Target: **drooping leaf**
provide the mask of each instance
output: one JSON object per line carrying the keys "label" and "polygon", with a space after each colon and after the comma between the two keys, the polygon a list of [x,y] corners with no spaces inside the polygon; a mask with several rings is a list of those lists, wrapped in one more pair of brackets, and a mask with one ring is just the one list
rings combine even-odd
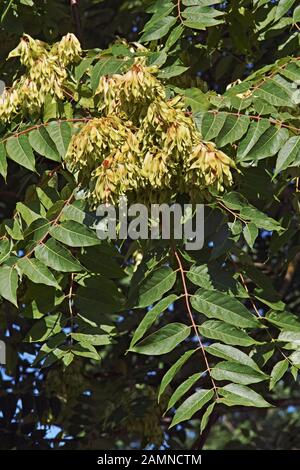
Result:
{"label": "drooping leaf", "polygon": [[152,355],[160,355],[165,354],[171,351],[176,348],[178,344],[188,337],[190,333],[190,327],[180,323],[170,323],[149,336],[129,349],[130,351],[137,352],[141,354]]}
{"label": "drooping leaf", "polygon": [[163,294],[170,290],[173,286],[175,282],[176,278],[176,274],[171,268],[167,267],[162,267],[150,273],[150,274],[144,281],[141,286],[139,290],[138,308],[142,308],[150,305],[161,298]]}
{"label": "drooping leaf", "polygon": [[57,271],[66,272],[77,272],[83,269],[79,262],[71,254],[64,246],[57,242],[53,239],[49,239],[46,243],[42,243],[38,245],[35,249],[35,256],[43,263],[47,266]]}
{"label": "drooping leaf", "polygon": [[53,121],[47,125],[46,129],[51,139],[55,144],[58,152],[61,157],[64,158],[71,138],[71,128],[68,122],[57,122]]}
{"label": "drooping leaf", "polygon": [[32,151],[31,146],[28,140],[28,136],[25,134],[20,134],[22,135],[10,137],[6,142],[6,150],[9,157],[14,161],[20,165],[23,166],[31,171],[35,171],[35,160],[34,155]]}
{"label": "drooping leaf", "polygon": [[276,175],[281,171],[287,168],[296,160],[300,161],[300,136],[294,136],[289,139],[283,146],[279,152],[276,163],[275,174]]}
{"label": "drooping leaf", "polygon": [[283,377],[289,366],[289,362],[288,359],[282,359],[284,360],[278,362],[273,368],[271,372],[271,377],[270,382],[269,389],[272,390],[278,381]]}
{"label": "drooping leaf", "polygon": [[248,335],[242,330],[218,320],[210,320],[205,322],[199,327],[199,333],[205,337],[215,339],[223,342],[230,345],[250,346],[258,342],[252,338]]}
{"label": "drooping leaf", "polygon": [[201,378],[201,373],[196,373],[189,377],[181,384],[178,387],[171,396],[169,402],[168,401],[167,411],[174,406],[183,395]]}
{"label": "drooping leaf", "polygon": [[17,299],[18,275],[16,269],[12,266],[8,266],[2,265],[0,268],[0,296],[12,303],[17,307],[18,306]]}
{"label": "drooping leaf", "polygon": [[268,119],[261,119],[251,123],[247,133],[243,140],[239,144],[237,154],[237,160],[243,160],[248,154],[259,139],[264,133],[271,125]]}
{"label": "drooping leaf", "polygon": [[147,23],[144,28],[144,32],[140,39],[141,42],[145,42],[152,41],[160,39],[166,35],[170,30],[172,26],[176,23],[176,17],[172,16],[166,16],[162,18],[158,18],[157,21],[156,21],[151,24]]}
{"label": "drooping leaf", "polygon": [[239,406],[268,407],[273,406],[266,401],[265,401],[263,397],[248,387],[244,385],[234,384],[229,384],[225,386],[218,389],[219,394],[223,397],[220,401],[228,406]]}
{"label": "drooping leaf", "polygon": [[209,419],[214,409],[216,402],[212,403],[207,407],[207,409],[203,415],[201,420],[200,429],[200,430],[201,435],[206,428],[209,421]]}
{"label": "drooping leaf", "polygon": [[258,230],[257,226],[253,223],[249,222],[251,223],[246,224],[243,229],[243,234],[246,241],[250,248],[253,248],[253,246],[258,235]]}
{"label": "drooping leaf", "polygon": [[249,355],[238,349],[231,346],[218,343],[214,343],[206,347],[206,350],[208,353],[220,358],[225,359],[229,361],[234,362],[245,365],[259,372],[261,372],[258,365],[256,363]]}
{"label": "drooping leaf", "polygon": [[242,138],[247,131],[250,122],[248,116],[237,116],[228,114],[222,127],[220,131],[217,136],[216,143],[218,147],[222,147],[228,144],[235,142]]}
{"label": "drooping leaf", "polygon": [[267,321],[274,325],[275,325],[280,328],[285,330],[290,331],[300,332],[300,322],[297,316],[289,312],[283,312],[271,311],[265,317]]}
{"label": "drooping leaf", "polygon": [[273,126],[266,130],[261,136],[256,143],[248,153],[243,159],[245,161],[253,160],[257,160],[273,156],[278,152],[289,136],[287,129],[281,128],[277,128]]}
{"label": "drooping leaf", "polygon": [[199,289],[193,297],[192,295],[191,302],[193,308],[210,318],[215,318],[238,327],[247,328],[254,328],[259,325],[258,321],[247,309],[243,304],[233,297],[218,291],[210,291],[203,289]]}
{"label": "drooping leaf", "polygon": [[82,344],[86,344],[86,343],[90,344],[94,346],[102,346],[110,344],[111,342],[110,336],[107,334],[99,335],[101,334],[92,334],[76,333],[72,333],[71,335],[73,339],[77,341]]}
{"label": "drooping leaf", "polygon": [[83,225],[77,222],[73,221],[65,221],[60,224],[52,226],[50,230],[51,236],[57,240],[69,246],[74,247],[81,247],[99,245],[101,242],[95,233]]}
{"label": "drooping leaf", "polygon": [[57,288],[61,288],[60,287],[51,271],[42,263],[38,260],[33,258],[24,257],[19,260],[17,264],[21,270],[23,274],[25,274],[32,282],[52,286]]}
{"label": "drooping leaf", "polygon": [[183,421],[188,420],[208,402],[211,400],[214,395],[213,390],[201,390],[196,392],[184,401],[177,410],[175,414],[171,423],[170,428],[178,424]]}
{"label": "drooping leaf", "polygon": [[204,114],[201,125],[201,133],[204,139],[208,141],[214,139],[219,133],[223,126],[227,116],[228,115],[224,112],[219,112],[221,113],[215,112],[208,112]]}
{"label": "drooping leaf", "polygon": [[158,302],[155,306],[148,311],[142,320],[139,324],[135,332],[131,341],[130,348],[134,346],[144,335],[157,319],[159,315],[167,309],[169,305],[170,305],[176,301],[177,297],[175,294],[172,294]]}
{"label": "drooping leaf", "polygon": [[212,377],[216,380],[224,380],[238,384],[247,385],[260,382],[266,380],[268,376],[251,368],[246,365],[238,363],[226,361],[222,361],[215,366],[211,369],[211,373]]}
{"label": "drooping leaf", "polygon": [[166,388],[173,379],[177,373],[188,360],[192,355],[195,351],[195,349],[191,349],[193,350],[186,351],[171,367],[166,373],[163,377],[160,386],[158,396],[158,401],[164,392]]}
{"label": "drooping leaf", "polygon": [[276,21],[283,17],[293,5],[294,4],[296,0],[279,0],[278,4],[276,8],[275,21]]}
{"label": "drooping leaf", "polygon": [[92,70],[91,75],[91,86],[94,93],[98,86],[100,78],[103,76],[108,75],[119,73],[126,67],[126,62],[122,59],[120,59],[113,57],[100,58],[100,59],[95,65]]}
{"label": "drooping leaf", "polygon": [[7,156],[4,144],[1,141],[0,143],[0,175],[5,179],[6,179],[7,173]]}
{"label": "drooping leaf", "polygon": [[171,48],[180,38],[182,35],[184,31],[184,29],[182,25],[177,25],[179,26],[175,26],[169,35],[166,41],[165,48],[163,49],[167,50]]}
{"label": "drooping leaf", "polygon": [[27,334],[24,341],[33,342],[41,342],[46,340],[52,336],[60,332],[61,330],[61,313],[57,313],[52,315],[48,315],[37,321]]}
{"label": "drooping leaf", "polygon": [[29,142],[31,146],[36,152],[45,157],[55,161],[60,161],[61,159],[54,141],[51,138],[49,134],[43,126],[35,129],[29,133]]}

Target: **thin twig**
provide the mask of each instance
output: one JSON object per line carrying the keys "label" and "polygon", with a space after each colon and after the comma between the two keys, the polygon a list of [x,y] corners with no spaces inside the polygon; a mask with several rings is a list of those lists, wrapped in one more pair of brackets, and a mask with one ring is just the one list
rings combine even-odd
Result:
{"label": "thin twig", "polygon": [[79,7],[79,0],[70,0],[70,3],[72,15],[75,26],[75,30],[77,38],[81,41],[82,41],[82,34],[81,21]]}
{"label": "thin twig", "polygon": [[189,301],[189,294],[187,288],[184,270],[179,256],[176,250],[174,250],[174,253],[180,270],[182,281],[184,292],[185,301],[188,314],[193,328],[201,349],[203,356],[207,369],[207,371],[210,377],[211,381],[216,397],[217,398],[219,398],[218,395],[217,387],[212,376],[210,367],[206,354],[205,349],[198,332],[197,326],[194,320]]}

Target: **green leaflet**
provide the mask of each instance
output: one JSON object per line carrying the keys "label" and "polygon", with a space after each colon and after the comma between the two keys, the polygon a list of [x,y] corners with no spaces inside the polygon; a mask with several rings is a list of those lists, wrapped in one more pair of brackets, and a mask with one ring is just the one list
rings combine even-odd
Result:
{"label": "green leaflet", "polygon": [[236,292],[237,284],[231,273],[226,270],[220,270],[219,265],[212,263],[197,265],[192,265],[190,269],[186,275],[189,280],[194,284],[207,290],[218,290],[224,292],[230,292],[228,291]]}
{"label": "green leaflet", "polygon": [[207,94],[202,92],[200,89],[196,88],[190,88],[186,90],[184,90],[185,101],[186,105],[191,107],[194,114],[200,111],[205,111],[209,106],[209,101],[207,97]]}
{"label": "green leaflet", "polygon": [[211,320],[203,323],[202,325],[198,327],[200,334],[205,337],[214,339],[222,341],[226,344],[233,345],[246,346],[250,346],[258,343],[253,339],[242,330],[218,320]]}
{"label": "green leaflet", "polygon": [[190,327],[180,323],[170,323],[154,333],[153,333],[140,342],[136,344],[128,350],[130,351],[148,355],[158,355],[165,354],[171,351],[176,348],[178,344],[188,337],[190,333]]}
{"label": "green leaflet", "polygon": [[216,404],[215,402],[211,404],[210,404],[207,409],[203,415],[202,420],[201,418],[200,433],[202,434],[206,427],[209,421],[209,419],[213,411]]}
{"label": "green leaflet", "polygon": [[140,39],[141,42],[146,42],[160,39],[166,35],[174,24],[176,23],[176,17],[170,16],[165,16],[165,17],[158,19],[153,23],[151,24],[147,23],[144,28],[144,32]]}
{"label": "green leaflet", "polygon": [[139,295],[137,307],[142,308],[150,305],[161,298],[163,294],[170,290],[173,286],[176,280],[176,274],[171,268],[167,267],[161,267],[148,275],[143,282],[139,290]]}
{"label": "green leaflet", "polygon": [[206,347],[206,351],[214,356],[234,362],[245,365],[259,372],[261,372],[258,365],[255,362],[250,356],[237,348],[219,343],[214,343]]}
{"label": "green leaflet", "polygon": [[195,351],[195,349],[193,349],[185,352],[172,366],[166,373],[163,377],[160,386],[158,396],[158,401],[164,392],[169,384],[173,379],[177,373],[188,360],[192,355]]}
{"label": "green leaflet", "polygon": [[236,192],[230,192],[221,198],[222,202],[229,208],[233,210],[238,211],[243,219],[252,223],[259,228],[263,228],[267,230],[272,230],[279,231],[283,230],[283,229],[278,222],[265,214],[247,202],[244,196]]}
{"label": "green leaflet", "polygon": [[96,217],[88,212],[87,213],[86,206],[86,202],[81,200],[76,200],[71,204],[65,205],[63,209],[62,216],[60,220],[62,221],[67,220],[72,220],[82,225],[83,224],[89,226],[91,226],[96,223]]}
{"label": "green leaflet", "polygon": [[35,160],[33,152],[27,136],[27,135],[23,134],[16,137],[14,136],[9,138],[6,142],[6,150],[9,157],[14,161],[22,166],[23,166],[31,171],[35,171]]}
{"label": "green leaflet", "polygon": [[259,139],[264,133],[271,125],[268,119],[260,119],[260,120],[252,122],[249,127],[246,136],[241,141],[238,146],[237,157],[237,161],[242,161],[248,154]]}
{"label": "green leaflet", "polygon": [[227,116],[228,115],[224,112],[208,112],[206,113],[205,113],[202,119],[201,128],[201,133],[204,139],[208,141],[214,139],[219,133],[223,126]]}
{"label": "green leaflet", "polygon": [[68,272],[74,272],[81,271],[83,268],[76,259],[72,256],[68,250],[58,243],[53,239],[49,239],[45,244],[43,243],[39,244],[35,249],[35,256],[43,263],[47,266],[57,271]]}
{"label": "green leaflet", "polygon": [[188,20],[184,21],[184,25],[188,27],[189,28],[203,30],[209,27],[215,26],[219,24],[223,23],[223,20],[219,20],[212,17],[213,16],[208,16],[206,17],[202,15],[199,15],[199,16],[195,18],[195,21],[191,20]]}
{"label": "green leaflet", "polygon": [[238,327],[247,328],[254,328],[259,326],[259,322],[246,308],[243,304],[233,297],[218,291],[208,291],[204,289],[199,289],[193,297],[192,295],[191,302],[193,308],[210,318],[215,318]]}
{"label": "green leaflet", "polygon": [[288,359],[282,359],[284,360],[278,362],[273,368],[271,372],[271,375],[269,389],[272,390],[278,381],[283,377],[289,366],[289,362]]}
{"label": "green leaflet", "polygon": [[278,341],[289,342],[287,343],[292,343],[293,347],[295,347],[297,350],[300,344],[300,332],[298,331],[290,331],[286,330],[288,331],[281,331],[281,332],[278,337]]}
{"label": "green leaflet", "polygon": [[163,68],[158,75],[159,78],[163,79],[167,79],[178,76],[182,74],[189,69],[188,68],[181,65],[176,64]]}
{"label": "green leaflet", "polygon": [[124,272],[117,262],[118,258],[112,250],[110,246],[106,244],[96,245],[98,246],[87,247],[85,253],[79,256],[79,261],[83,264],[86,269],[94,273],[101,274],[110,279],[121,278],[125,276]]}
{"label": "green leaflet", "polygon": [[247,116],[237,116],[228,114],[224,123],[220,131],[217,136],[216,143],[218,147],[223,147],[226,145],[234,142],[240,140],[247,131],[250,121]]}
{"label": "green leaflet", "polygon": [[291,7],[292,7],[296,0],[279,0],[276,10],[275,20],[282,18],[282,16],[286,14]]}
{"label": "green leaflet", "polygon": [[35,323],[25,338],[25,341],[32,342],[41,342],[46,340],[52,336],[60,332],[61,330],[61,313],[57,313],[55,314],[46,316]]}
{"label": "green leaflet", "polygon": [[268,402],[264,400],[262,396],[252,390],[248,387],[243,385],[234,384],[230,384],[218,389],[218,393],[223,397],[220,401],[228,406],[239,406],[268,407],[272,407]]}
{"label": "green leaflet", "polygon": [[253,160],[257,160],[265,158],[270,157],[276,154],[288,138],[289,136],[288,130],[283,128],[278,128],[273,126],[266,130],[248,153],[243,159],[245,161]]}
{"label": "green leaflet", "polygon": [[265,317],[267,321],[276,326],[285,330],[290,331],[300,332],[300,323],[299,318],[295,315],[289,312],[281,312],[271,311]]}
{"label": "green leaflet", "polygon": [[181,422],[189,419],[207,403],[211,400],[214,395],[213,390],[201,390],[196,392],[184,401],[177,410],[173,418],[170,428]]}
{"label": "green leaflet", "polygon": [[33,220],[24,232],[24,239],[31,239],[34,241],[38,241],[42,239],[48,232],[52,223],[48,220],[43,218],[38,218],[34,220]]}
{"label": "green leaflet", "polygon": [[67,221],[60,224],[52,226],[50,230],[51,236],[57,240],[69,246],[74,247],[81,247],[99,245],[101,242],[96,233],[92,231],[83,225],[77,222],[73,221]]}
{"label": "green leaflet", "polygon": [[6,239],[2,239],[4,240],[0,240],[0,264],[1,264],[9,257],[10,251],[10,241]]}
{"label": "green leaflet", "polygon": [[22,273],[26,275],[31,281],[35,283],[42,284],[54,287],[60,289],[60,287],[56,280],[54,276],[51,272],[43,263],[36,259],[32,259],[27,257],[23,257],[18,261],[17,266],[21,269]]}
{"label": "green leaflet", "polygon": [[265,380],[269,377],[267,375],[252,368],[246,365],[233,362],[226,361],[222,361],[217,364],[211,371],[212,376],[214,379],[219,381],[224,380],[238,384],[247,385],[260,382]]}
{"label": "green leaflet", "polygon": [[251,222],[244,226],[243,230],[243,234],[246,241],[250,248],[253,248],[253,246],[257,237],[258,237],[258,230],[257,226],[253,223],[252,224]]}
{"label": "green leaflet", "polygon": [[[284,68],[280,71],[281,75],[282,75],[291,80],[294,81],[299,84],[300,78],[300,69],[295,62],[291,62]],[[300,11],[300,7],[298,7],[296,8],[294,13],[295,13],[297,9],[299,15]]]}
{"label": "green leaflet", "polygon": [[274,106],[291,106],[291,107],[295,105],[293,97],[293,90],[290,83],[283,78],[278,75],[270,79],[270,78],[261,86],[254,92],[254,97],[257,99],[262,99]]}
{"label": "green leaflet", "polygon": [[64,158],[71,138],[71,128],[68,122],[57,122],[53,121],[47,125],[46,129],[50,137],[55,144],[58,152],[61,157]]}
{"label": "green leaflet", "polygon": [[144,335],[150,328],[154,323],[162,312],[163,312],[167,309],[169,305],[176,301],[177,297],[175,294],[172,294],[165,298],[160,301],[152,308],[147,312],[142,320],[139,324],[134,334],[130,344],[130,348],[134,346]]}
{"label": "green leaflet", "polygon": [[111,342],[110,336],[106,334],[101,335],[97,334],[92,334],[76,333],[72,333],[71,335],[73,339],[77,341],[82,344],[86,344],[86,343],[90,344],[94,346],[102,346],[110,344]]}
{"label": "green leaflet", "polygon": [[46,129],[42,126],[36,129],[35,129],[29,133],[29,142],[32,147],[37,153],[50,159],[59,162],[61,159],[54,141],[52,139]]}
{"label": "green leaflet", "polygon": [[3,178],[6,179],[7,173],[7,156],[5,147],[3,143],[1,141],[0,143],[0,176],[1,174]]}
{"label": "green leaflet", "polygon": [[0,268],[0,296],[12,303],[18,308],[17,295],[18,279],[18,275],[16,269],[12,266],[5,266],[1,265]]}
{"label": "green leaflet", "polygon": [[182,35],[184,31],[184,29],[182,25],[178,25],[180,26],[175,26],[172,30],[166,42],[165,49],[166,50],[170,49],[180,38]]}
{"label": "green leaflet", "polygon": [[82,314],[95,315],[99,317],[99,311],[103,314],[112,314],[121,311],[125,306],[125,300],[123,296],[119,291],[115,285],[114,282],[104,277],[96,276],[90,279],[89,279],[78,287],[74,296],[74,300],[76,307]]}
{"label": "green leaflet", "polygon": [[183,395],[200,379],[202,374],[200,373],[196,373],[186,379],[183,383],[179,385],[170,398],[169,403],[168,401],[167,411],[174,406]]}
{"label": "green leaflet", "polygon": [[300,136],[295,136],[288,139],[279,152],[276,163],[275,174],[276,175],[281,171],[287,168],[294,163],[299,165],[300,161]]}
{"label": "green leaflet", "polygon": [[91,76],[91,84],[93,92],[95,92],[98,86],[100,78],[105,75],[111,75],[116,73],[120,73],[126,66],[126,62],[122,59],[111,57],[102,58],[96,63],[92,69]]}

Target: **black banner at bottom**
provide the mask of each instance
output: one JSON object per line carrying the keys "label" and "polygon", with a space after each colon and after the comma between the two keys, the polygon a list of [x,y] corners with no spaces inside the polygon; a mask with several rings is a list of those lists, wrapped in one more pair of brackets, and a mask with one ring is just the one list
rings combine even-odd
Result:
{"label": "black banner at bottom", "polygon": [[95,450],[91,451],[47,450],[18,450],[16,451],[1,451],[0,456],[10,464],[22,465],[25,464],[35,468],[35,464],[40,465],[46,464],[47,466],[52,464],[67,465],[69,469],[80,467],[84,467],[85,469],[115,466],[122,469],[143,468],[142,466],[150,466],[187,465],[191,467],[196,468],[201,466],[208,467],[212,465],[222,465],[222,466],[239,464],[256,465],[267,459],[269,465],[274,463],[287,465],[290,460],[294,459],[299,451],[278,451],[274,450],[266,451],[255,450],[237,451],[232,450],[228,451],[102,451]]}

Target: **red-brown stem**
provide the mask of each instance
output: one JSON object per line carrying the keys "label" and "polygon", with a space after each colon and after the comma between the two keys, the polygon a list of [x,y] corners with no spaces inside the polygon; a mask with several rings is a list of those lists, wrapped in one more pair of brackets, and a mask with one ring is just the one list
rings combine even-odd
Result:
{"label": "red-brown stem", "polygon": [[197,326],[194,320],[189,301],[189,294],[187,288],[185,276],[185,272],[182,265],[180,258],[175,249],[174,252],[179,268],[181,275],[184,292],[185,301],[188,314],[194,331],[200,346],[203,356],[207,369],[207,371],[210,377],[212,384],[214,390],[217,398],[218,398],[218,394],[217,387],[212,376],[211,371],[208,360],[206,354],[205,349],[198,332]]}

